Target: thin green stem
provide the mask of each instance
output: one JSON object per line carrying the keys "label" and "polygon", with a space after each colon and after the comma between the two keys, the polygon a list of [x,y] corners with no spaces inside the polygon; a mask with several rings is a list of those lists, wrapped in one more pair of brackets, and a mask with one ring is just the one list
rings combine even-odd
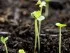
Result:
{"label": "thin green stem", "polygon": [[61,26],[59,29],[59,53],[61,53],[61,35],[62,37],[61,32]]}
{"label": "thin green stem", "polygon": [[44,7],[40,7],[41,15],[42,13],[42,8]]}
{"label": "thin green stem", "polygon": [[40,53],[40,37],[38,35],[38,53]]}
{"label": "thin green stem", "polygon": [[41,27],[41,21],[39,21],[39,33],[40,35]]}
{"label": "thin green stem", "polygon": [[39,30],[38,41],[38,53],[40,53],[40,31],[41,25],[41,21],[39,21]]}
{"label": "thin green stem", "polygon": [[35,20],[35,42],[34,53],[36,53],[37,42],[38,36],[39,35],[38,32],[38,26],[37,22],[38,22],[36,18]]}
{"label": "thin green stem", "polygon": [[4,46],[5,44],[6,53],[8,53],[7,45],[5,43]]}
{"label": "thin green stem", "polygon": [[49,4],[47,2],[45,10],[45,16],[48,16]]}

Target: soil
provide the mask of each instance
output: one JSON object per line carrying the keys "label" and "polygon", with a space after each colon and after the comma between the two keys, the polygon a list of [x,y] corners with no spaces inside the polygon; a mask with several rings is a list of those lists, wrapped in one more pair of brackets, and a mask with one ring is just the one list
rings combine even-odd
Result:
{"label": "soil", "polygon": [[[6,37],[10,37],[9,38],[7,42],[8,52],[11,53],[18,53],[19,48],[20,49],[24,49],[26,53],[34,53],[34,43],[35,39],[34,30],[34,20],[31,16],[30,13],[31,15],[31,11],[32,12],[39,9],[38,6],[35,5],[37,1],[36,0],[32,0],[28,1],[29,0],[22,0],[18,1],[14,0],[16,1],[12,0],[8,1],[5,2],[5,0],[2,0],[0,4],[1,4],[0,7],[0,37],[2,36]],[[57,22],[64,23],[68,25],[66,27],[62,29],[62,53],[69,53],[70,51],[70,35],[69,37],[70,33],[70,17],[69,19],[70,15],[70,3],[69,3],[70,1],[68,1],[66,0],[66,1],[62,3],[56,2],[50,2],[49,7],[50,11],[49,9],[49,14],[43,22],[42,20],[41,31],[40,38],[41,42],[40,42],[41,44],[40,53],[58,53],[58,49],[59,45],[58,46],[59,40],[58,41],[59,36],[59,32],[58,27],[54,24]],[[5,53],[5,50],[4,45],[1,41],[0,43],[0,53]],[[9,2],[11,1],[11,3]]]}

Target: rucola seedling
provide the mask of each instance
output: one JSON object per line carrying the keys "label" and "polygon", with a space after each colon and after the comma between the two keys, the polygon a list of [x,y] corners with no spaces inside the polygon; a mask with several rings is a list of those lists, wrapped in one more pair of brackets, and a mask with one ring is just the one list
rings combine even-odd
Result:
{"label": "rucola seedling", "polygon": [[48,13],[49,9],[49,2],[52,0],[45,0],[46,2],[45,12],[44,16],[45,14],[45,17],[47,17],[49,12]]}
{"label": "rucola seedling", "polygon": [[42,19],[43,21],[45,18],[46,17],[42,16],[42,12],[43,6],[47,6],[46,5],[45,1],[38,0],[37,4],[35,5],[39,5],[40,9],[38,11],[34,11],[34,12],[30,14],[35,18],[35,44],[34,49],[34,53],[36,53],[37,44],[38,42],[38,53],[40,53],[40,38],[39,34],[40,36],[40,31]]}
{"label": "rucola seedling", "polygon": [[57,25],[59,29],[59,53],[61,53],[61,38],[62,34],[61,33],[61,29],[66,26],[66,24],[56,23],[56,27]]}
{"label": "rucola seedling", "polygon": [[6,43],[8,39],[8,37],[5,37],[5,39],[2,35],[1,40],[1,41],[4,45],[6,50],[6,53],[8,53],[8,51]]}
{"label": "rucola seedling", "polygon": [[21,53],[25,53],[26,52],[22,49],[18,49],[20,50],[17,52]]}

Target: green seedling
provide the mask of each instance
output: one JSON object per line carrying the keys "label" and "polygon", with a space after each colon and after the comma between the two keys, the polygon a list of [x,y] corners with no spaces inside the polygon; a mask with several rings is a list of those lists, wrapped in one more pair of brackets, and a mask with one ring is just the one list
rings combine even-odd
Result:
{"label": "green seedling", "polygon": [[49,2],[51,2],[51,0],[45,0],[46,2],[45,13],[44,12],[45,17],[47,17],[49,12],[48,13],[49,9]]}
{"label": "green seedling", "polygon": [[4,45],[6,50],[6,53],[8,53],[8,51],[6,43],[8,39],[8,37],[3,37],[2,35],[1,40],[1,41]]}
{"label": "green seedling", "polygon": [[57,25],[59,29],[59,53],[61,53],[61,38],[62,34],[61,33],[61,29],[66,26],[66,24],[56,23],[56,27]]}
{"label": "green seedling", "polygon": [[46,5],[45,1],[37,0],[39,1],[35,4],[38,5],[39,5],[40,9],[37,11],[32,12],[31,15],[34,17],[35,21],[35,44],[34,49],[34,53],[36,53],[37,44],[38,42],[38,53],[40,53],[40,38],[39,34],[40,36],[40,31],[42,19],[43,21],[45,18],[46,17],[42,16],[42,12],[43,6],[47,6]]}
{"label": "green seedling", "polygon": [[26,52],[22,49],[19,49],[18,53],[24,53]]}

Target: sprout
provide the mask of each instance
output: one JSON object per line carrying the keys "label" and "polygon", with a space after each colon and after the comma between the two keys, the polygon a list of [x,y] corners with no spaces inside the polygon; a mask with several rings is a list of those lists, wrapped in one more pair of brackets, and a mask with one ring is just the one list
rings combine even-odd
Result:
{"label": "sprout", "polygon": [[61,31],[62,27],[65,27],[66,25],[67,24],[56,23],[56,26],[60,27],[59,28],[59,53],[61,53],[61,38],[62,36]]}
{"label": "sprout", "polygon": [[45,19],[45,18],[46,17],[42,16],[42,12],[43,6],[46,6],[46,2],[44,1],[41,2],[41,0],[38,0],[37,4],[35,5],[39,5],[40,9],[37,11],[35,11],[32,13],[31,14],[32,17],[35,18],[35,44],[34,49],[34,53],[36,53],[37,44],[38,42],[38,53],[40,53],[40,35],[39,37],[40,33],[41,29],[40,30],[41,26],[41,21]]}
{"label": "sprout", "polygon": [[8,37],[4,38],[2,35],[1,40],[1,42],[5,44],[8,39]]}
{"label": "sprout", "polygon": [[22,49],[18,49],[20,50],[17,52],[21,53],[25,53],[26,52]]}
{"label": "sprout", "polygon": [[8,39],[8,37],[4,38],[2,35],[1,40],[1,41],[4,45],[6,50],[6,53],[8,53],[8,51],[6,43]]}

